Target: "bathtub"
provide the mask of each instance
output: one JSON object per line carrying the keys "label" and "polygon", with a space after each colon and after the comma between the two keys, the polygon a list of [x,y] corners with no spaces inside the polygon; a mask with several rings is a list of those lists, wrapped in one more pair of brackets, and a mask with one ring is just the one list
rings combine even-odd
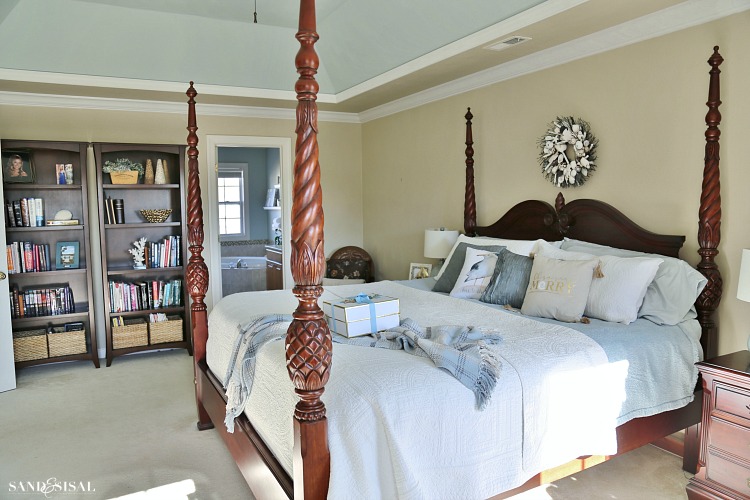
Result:
{"label": "bathtub", "polygon": [[266,290],[266,257],[238,256],[233,257],[221,257],[222,291],[222,296],[226,296],[235,293],[253,291]]}
{"label": "bathtub", "polygon": [[266,265],[265,261],[265,257],[239,256],[232,257],[221,257],[221,269],[265,269]]}

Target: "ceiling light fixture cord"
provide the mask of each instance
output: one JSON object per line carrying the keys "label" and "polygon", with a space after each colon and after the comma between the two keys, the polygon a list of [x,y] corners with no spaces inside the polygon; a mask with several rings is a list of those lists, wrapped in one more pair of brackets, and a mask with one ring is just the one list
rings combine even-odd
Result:
{"label": "ceiling light fixture cord", "polygon": [[254,3],[254,14],[253,12],[254,23],[256,24],[258,23],[257,16],[257,0],[255,0]]}

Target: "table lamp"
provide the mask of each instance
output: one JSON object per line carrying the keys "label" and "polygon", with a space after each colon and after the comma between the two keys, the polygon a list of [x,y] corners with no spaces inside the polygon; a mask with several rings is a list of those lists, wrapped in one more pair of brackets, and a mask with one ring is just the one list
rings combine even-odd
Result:
{"label": "table lamp", "polygon": [[459,236],[459,232],[455,230],[447,230],[444,228],[431,228],[425,230],[424,245],[424,257],[445,260],[449,254]]}
{"label": "table lamp", "polygon": [[[746,302],[750,302],[750,249],[743,249],[742,252],[741,264],[738,283],[737,298]],[[750,337],[748,337],[748,350],[750,350]]]}

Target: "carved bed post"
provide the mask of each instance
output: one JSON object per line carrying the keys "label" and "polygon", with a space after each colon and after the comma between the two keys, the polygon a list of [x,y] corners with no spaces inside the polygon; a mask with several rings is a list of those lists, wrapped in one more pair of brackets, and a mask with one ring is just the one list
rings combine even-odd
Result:
{"label": "carved bed post", "polygon": [[723,60],[719,52],[719,46],[714,46],[714,51],[707,63],[711,66],[708,99],[706,104],[709,108],[705,119],[707,127],[706,134],[705,159],[699,215],[698,241],[701,260],[697,266],[698,270],[707,277],[708,282],[696,303],[698,317],[703,329],[702,339],[705,358],[711,358],[718,354],[717,335],[717,328],[713,318],[722,296],[722,276],[714,260],[718,252],[717,248],[720,241],[721,207],[719,159],[719,144],[721,115],[718,109],[721,103],[720,96],[720,72],[719,67]]}
{"label": "carved bed post", "polygon": [[464,226],[465,234],[470,236],[474,234],[476,226],[476,204],[474,180],[474,172],[472,124],[473,115],[468,107],[465,115],[466,121],[466,148],[465,152],[466,158],[465,162],[466,166],[465,200],[464,215]]}
{"label": "carved bed post", "polygon": [[329,376],[332,357],[332,340],[323,312],[316,302],[322,293],[321,281],[325,266],[322,199],[317,137],[317,100],[318,85],[315,78],[319,62],[314,46],[319,37],[316,31],[315,0],[301,0],[297,39],[301,44],[295,60],[299,78],[295,86],[298,102],[297,108],[296,151],[294,168],[290,265],[295,284],[293,291],[299,302],[286,336],[286,360],[288,372],[300,399],[296,406],[294,417],[294,482],[295,498],[327,498],[330,471],[330,456],[328,448],[326,410],[321,398]]}
{"label": "carved bed post", "polygon": [[198,141],[195,106],[194,98],[198,95],[191,82],[186,94],[189,98],[188,103],[188,135],[187,139],[188,147],[187,151],[188,159],[188,198],[187,203],[188,209],[188,247],[191,255],[185,273],[188,291],[191,298],[192,343],[194,350],[194,372],[196,388],[196,395],[199,417],[198,428],[202,430],[214,427],[209,416],[201,402],[200,387],[197,376],[198,364],[205,361],[208,334],[207,311],[204,299],[208,289],[208,270],[202,256],[204,236],[203,227],[203,216],[199,174],[198,156],[199,152],[197,148]]}

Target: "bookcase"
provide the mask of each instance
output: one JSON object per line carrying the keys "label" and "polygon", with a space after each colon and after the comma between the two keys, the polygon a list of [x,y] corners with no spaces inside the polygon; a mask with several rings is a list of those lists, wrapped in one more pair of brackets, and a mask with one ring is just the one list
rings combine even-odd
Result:
{"label": "bookcase", "polygon": [[[89,259],[91,254],[88,225],[88,201],[86,167],[86,143],[4,140],[2,144],[3,184],[6,253],[10,294],[11,320],[15,363],[17,368],[45,363],[78,360],[91,360],[98,369],[99,362],[94,324],[94,311],[90,306],[92,295],[92,276]],[[11,170],[14,160],[20,169],[17,173]]]}
{"label": "bookcase", "polygon": [[[170,348],[186,348],[191,355],[188,303],[184,274],[187,257],[187,224],[184,167],[186,147],[173,145],[119,144],[94,144],[94,151],[97,167],[97,179],[102,257],[107,367],[118,356],[141,351]],[[139,176],[135,184],[128,184],[101,170],[105,162],[115,162],[119,159],[126,159],[146,167],[149,159],[155,171],[158,163],[164,166],[166,183],[146,185],[144,176]],[[163,222],[144,215],[141,210],[171,211]]]}

